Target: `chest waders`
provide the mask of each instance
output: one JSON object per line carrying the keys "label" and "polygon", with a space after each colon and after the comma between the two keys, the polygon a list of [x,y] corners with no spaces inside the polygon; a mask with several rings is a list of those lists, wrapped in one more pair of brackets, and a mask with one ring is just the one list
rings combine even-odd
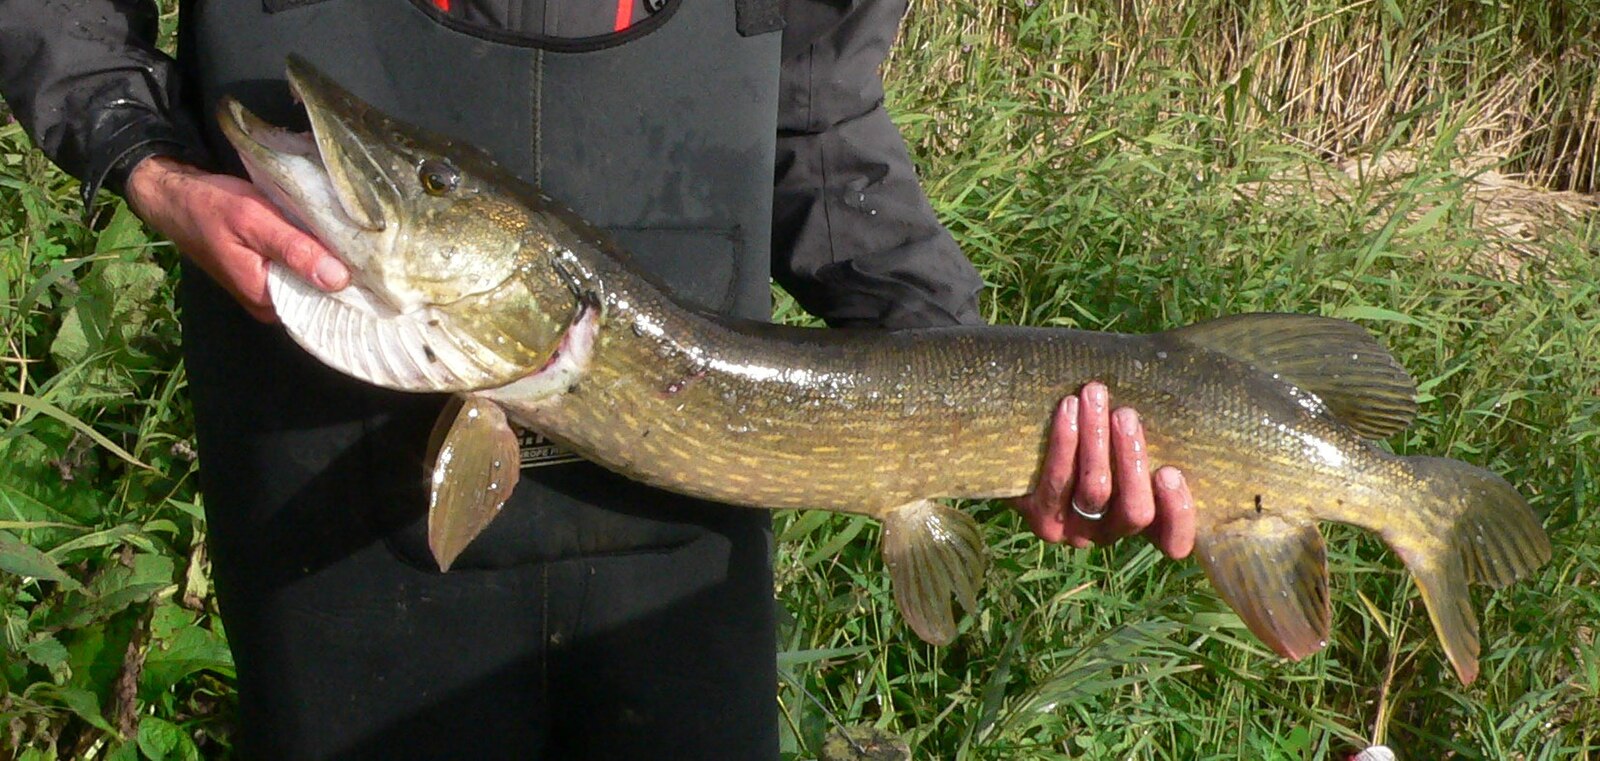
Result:
{"label": "chest waders", "polygon": [[[529,467],[503,513],[446,575],[437,573],[424,543],[424,447],[441,398],[381,391],[335,375],[294,347],[278,328],[254,323],[216,285],[190,266],[181,289],[189,378],[196,411],[214,574],[238,668],[243,752],[261,759],[434,758],[763,758],[777,755],[769,515],[697,502],[634,484],[581,461]],[[379,109],[476,145],[615,235],[647,266],[690,299],[710,308],[760,318],[768,316],[769,237],[778,45],[769,2],[669,0],[654,15],[609,38],[540,41],[472,29],[410,0],[202,0],[185,3],[179,58],[216,156],[233,160],[209,113],[224,93],[278,124],[298,119],[282,79],[285,55],[297,52]]]}

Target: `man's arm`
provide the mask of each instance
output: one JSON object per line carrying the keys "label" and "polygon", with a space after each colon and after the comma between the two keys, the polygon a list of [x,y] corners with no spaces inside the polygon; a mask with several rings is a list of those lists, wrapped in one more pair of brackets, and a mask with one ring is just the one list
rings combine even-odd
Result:
{"label": "man's arm", "polygon": [[982,323],[976,299],[982,280],[935,215],[921,187],[901,135],[884,108],[880,70],[905,9],[905,0],[796,0],[786,4],[779,111],[773,237],[773,275],[805,309],[833,326],[912,327]]}
{"label": "man's arm", "polygon": [[101,186],[122,193],[129,171],[144,157],[157,153],[180,156],[195,164],[207,161],[195,126],[178,106],[178,77],[174,61],[156,48],[158,21],[155,5],[145,0],[0,0],[0,91],[20,123],[41,150],[63,170],[82,181],[86,207]]}
{"label": "man's arm", "polygon": [[100,187],[125,195],[134,211],[232,293],[257,319],[273,320],[264,270],[268,259],[280,261],[326,289],[336,289],[348,282],[348,272],[320,243],[285,220],[248,182],[200,168],[212,164],[184,102],[175,62],[156,48],[158,21],[154,4],[146,0],[0,0],[0,93],[32,139],[54,163],[80,180],[86,208]]}
{"label": "man's arm", "polygon": [[[983,282],[929,206],[901,136],[884,109],[880,71],[906,7],[904,0],[792,0],[786,3],[772,246],[774,276],[807,310],[835,326],[916,327],[983,323],[975,297]],[[1052,437],[1035,493],[1012,502],[1040,538],[1081,547],[1142,533],[1173,558],[1187,556],[1193,545],[1195,511],[1181,472],[1169,467],[1151,473],[1138,416],[1131,408],[1111,409],[1105,386],[1093,382],[1060,404],[1052,424]]]}

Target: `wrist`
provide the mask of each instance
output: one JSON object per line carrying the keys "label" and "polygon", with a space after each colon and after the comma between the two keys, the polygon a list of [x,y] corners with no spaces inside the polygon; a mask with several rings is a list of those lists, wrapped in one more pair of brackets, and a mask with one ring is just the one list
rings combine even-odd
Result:
{"label": "wrist", "polygon": [[160,208],[161,200],[171,194],[173,182],[184,177],[204,174],[203,170],[172,156],[158,153],[148,155],[141,159],[128,171],[123,194],[133,212],[148,222],[149,216]]}

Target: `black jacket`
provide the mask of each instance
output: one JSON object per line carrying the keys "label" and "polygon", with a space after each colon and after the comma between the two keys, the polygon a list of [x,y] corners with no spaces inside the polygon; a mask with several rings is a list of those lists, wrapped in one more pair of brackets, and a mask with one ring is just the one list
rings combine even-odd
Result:
{"label": "black jacket", "polygon": [[[773,275],[808,310],[835,326],[907,327],[981,322],[975,297],[982,281],[937,219],[922,192],[905,147],[883,108],[883,89],[877,74],[905,8],[904,0],[866,0],[849,4],[822,0],[787,1],[774,200]],[[200,166],[215,166],[198,135],[195,108],[185,100],[181,64],[157,49],[158,17],[153,0],[0,0],[0,93],[33,140],[59,167],[81,181],[86,206],[101,187],[120,195],[132,166],[152,154],[172,155]]]}

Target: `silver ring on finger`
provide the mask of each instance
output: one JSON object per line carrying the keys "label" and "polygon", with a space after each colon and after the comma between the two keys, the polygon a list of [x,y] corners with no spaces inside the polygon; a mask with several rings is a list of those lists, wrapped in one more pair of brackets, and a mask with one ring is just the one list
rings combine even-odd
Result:
{"label": "silver ring on finger", "polygon": [[1086,511],[1080,506],[1075,498],[1070,500],[1070,505],[1073,512],[1080,517],[1089,521],[1098,521],[1104,518],[1105,514],[1105,510],[1095,513],[1091,513]]}

